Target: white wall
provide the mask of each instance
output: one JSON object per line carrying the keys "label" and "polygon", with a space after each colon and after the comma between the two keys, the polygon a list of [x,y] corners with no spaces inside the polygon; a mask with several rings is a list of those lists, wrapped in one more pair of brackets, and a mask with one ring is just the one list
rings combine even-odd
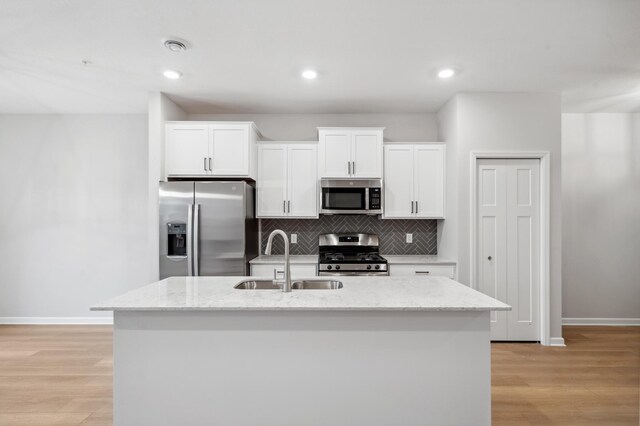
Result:
{"label": "white wall", "polygon": [[620,319],[636,319],[635,323],[640,323],[640,114],[562,114],[563,204],[563,316],[573,322],[587,319],[595,323],[615,323]]}
{"label": "white wall", "polygon": [[316,127],[329,126],[382,126],[386,127],[384,134],[385,141],[437,141],[438,134],[436,114],[420,113],[408,113],[404,114],[396,113],[369,113],[367,114],[189,114],[188,120],[254,121],[261,132],[264,140],[317,140],[317,132]]}
{"label": "white wall", "polygon": [[[561,102],[559,94],[535,93],[463,93],[455,96],[455,103],[449,102],[439,114],[440,124],[447,146],[452,140],[455,146],[455,161],[449,161],[448,166],[456,168],[457,184],[447,186],[447,200],[457,204],[457,216],[446,217],[447,226],[457,232],[457,244],[453,243],[448,235],[443,236],[458,252],[458,278],[463,283],[470,284],[470,218],[471,214],[470,195],[470,156],[472,151],[549,151],[551,155],[551,169],[550,258],[550,296],[551,338],[560,338],[562,333],[561,228],[561,115],[560,110]],[[457,129],[452,133],[452,120],[457,121]],[[446,228],[441,231],[446,234]]]}
{"label": "white wall", "polygon": [[146,265],[141,261],[146,255],[148,247],[147,222],[147,115],[0,115],[0,184],[2,201],[0,208],[0,322],[27,317],[98,317],[110,314],[89,312],[91,304],[138,287],[149,280]]}
{"label": "white wall", "polygon": [[159,218],[158,201],[159,182],[165,178],[165,121],[178,120],[187,120],[187,114],[164,94],[159,92],[152,92],[149,96],[148,123],[148,175],[144,178],[148,185],[148,202],[147,206],[149,243],[145,258],[148,272],[148,282],[153,282],[159,280]]}

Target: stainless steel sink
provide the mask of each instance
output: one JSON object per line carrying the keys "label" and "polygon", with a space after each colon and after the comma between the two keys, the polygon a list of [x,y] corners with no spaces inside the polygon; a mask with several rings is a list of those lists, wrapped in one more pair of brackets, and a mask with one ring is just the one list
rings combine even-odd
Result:
{"label": "stainless steel sink", "polygon": [[234,286],[235,289],[250,290],[282,290],[282,285],[276,281],[272,280],[246,280],[248,281],[243,281]]}
{"label": "stainless steel sink", "polygon": [[301,290],[306,289],[312,290],[333,289],[338,289],[343,288],[342,282],[334,280],[303,280],[299,281],[294,281],[292,284],[292,289],[296,290],[299,289]]}
{"label": "stainless steel sink", "polygon": [[[292,289],[297,290],[311,290],[334,289],[344,288],[342,282],[334,280],[299,280],[297,281],[293,281],[292,285]],[[247,280],[241,282],[234,286],[235,289],[248,290],[282,290],[282,283],[274,280]]]}

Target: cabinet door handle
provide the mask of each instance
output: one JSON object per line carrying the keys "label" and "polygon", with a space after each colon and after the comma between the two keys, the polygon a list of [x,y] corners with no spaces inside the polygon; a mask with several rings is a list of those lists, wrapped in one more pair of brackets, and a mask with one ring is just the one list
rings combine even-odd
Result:
{"label": "cabinet door handle", "polygon": [[287,201],[287,212],[290,213],[290,201],[291,200]]}
{"label": "cabinet door handle", "polygon": [[430,274],[430,271],[415,271],[415,274],[418,275],[425,275]]}
{"label": "cabinet door handle", "polygon": [[492,260],[492,256],[488,256],[488,260],[491,261]]}
{"label": "cabinet door handle", "polygon": [[348,165],[348,174],[351,175],[351,163],[349,160]]}
{"label": "cabinet door handle", "polygon": [[209,157],[209,171],[212,171],[212,157]]}
{"label": "cabinet door handle", "polygon": [[418,214],[418,201],[415,201],[415,213]]}
{"label": "cabinet door handle", "polygon": [[204,157],[204,161],[203,165],[204,171],[207,171],[207,159],[208,158]]}
{"label": "cabinet door handle", "polygon": [[283,200],[283,213],[286,213],[286,200]]}
{"label": "cabinet door handle", "polygon": [[357,174],[356,173],[355,161],[353,162],[352,163],[352,167],[353,175]]}
{"label": "cabinet door handle", "polygon": [[414,201],[411,201],[411,212],[413,215],[414,211]]}

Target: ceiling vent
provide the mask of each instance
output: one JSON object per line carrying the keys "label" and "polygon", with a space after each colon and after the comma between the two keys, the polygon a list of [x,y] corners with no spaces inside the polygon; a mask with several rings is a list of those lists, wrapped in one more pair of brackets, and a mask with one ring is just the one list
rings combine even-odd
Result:
{"label": "ceiling vent", "polygon": [[170,40],[172,39],[164,41],[164,46],[168,49],[173,52],[182,52],[188,49],[185,43],[181,41],[175,40]]}

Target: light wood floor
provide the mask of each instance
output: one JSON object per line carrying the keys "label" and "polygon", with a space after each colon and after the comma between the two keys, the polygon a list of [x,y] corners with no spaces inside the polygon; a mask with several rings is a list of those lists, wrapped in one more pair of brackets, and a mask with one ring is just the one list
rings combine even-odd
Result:
{"label": "light wood floor", "polygon": [[[564,327],[567,348],[551,348],[533,344],[492,344],[492,412],[495,425],[638,425],[640,408],[640,327]],[[0,326],[0,425],[111,425],[112,332],[110,326]]]}

